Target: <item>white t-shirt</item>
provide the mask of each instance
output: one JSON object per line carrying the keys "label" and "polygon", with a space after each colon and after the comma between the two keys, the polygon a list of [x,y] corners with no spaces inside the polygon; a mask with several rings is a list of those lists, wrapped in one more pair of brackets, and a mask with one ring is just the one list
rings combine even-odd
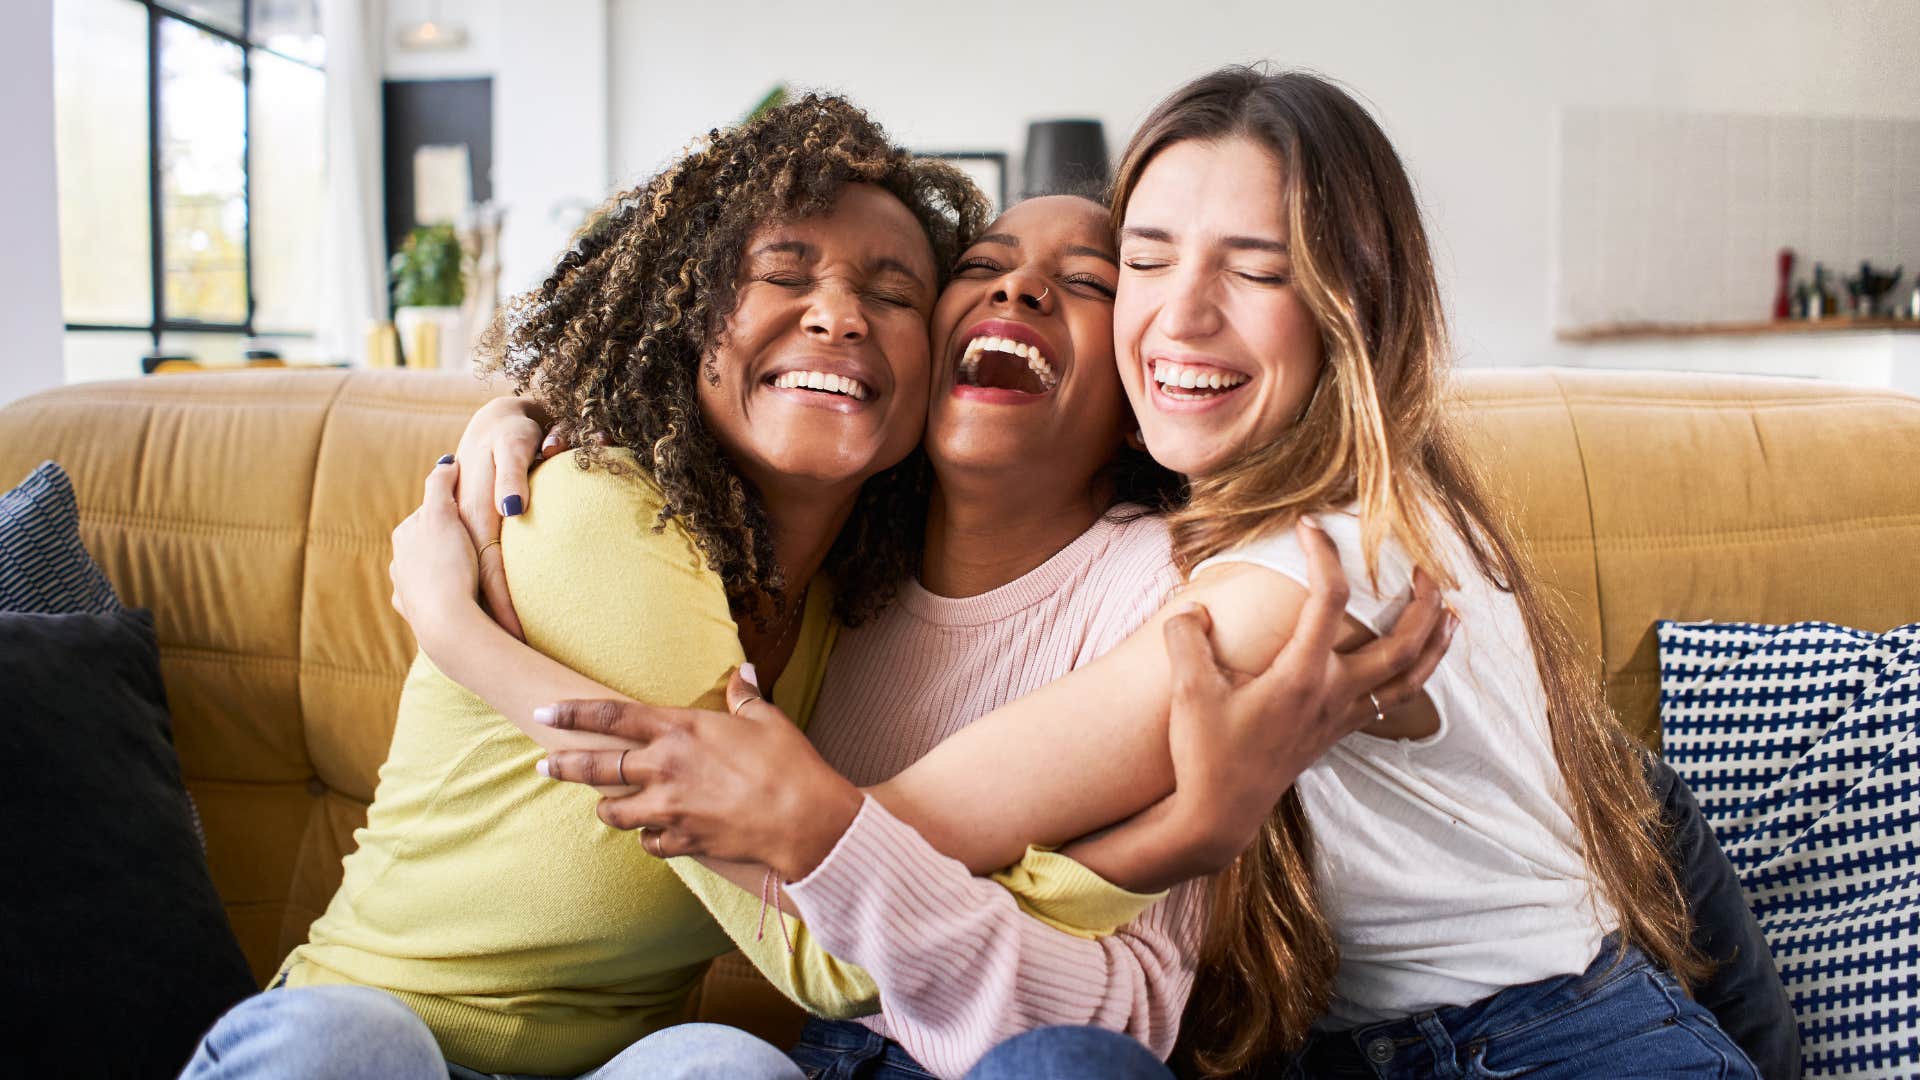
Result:
{"label": "white t-shirt", "polygon": [[[1341,951],[1333,1005],[1319,1026],[1338,1030],[1478,1000],[1507,987],[1586,970],[1619,919],[1592,882],[1550,738],[1544,693],[1517,603],[1480,575],[1463,540],[1436,517],[1439,552],[1460,584],[1447,598],[1460,619],[1451,647],[1425,688],[1439,714],[1439,730],[1419,739],[1395,741],[1358,732],[1344,739],[1296,782],[1315,836],[1317,885]],[[1358,518],[1350,512],[1316,516],[1338,550],[1351,588],[1347,612],[1377,635],[1386,632],[1411,599],[1412,562],[1391,539],[1381,546],[1378,593],[1368,584]],[[1308,584],[1308,558],[1290,528],[1202,562],[1194,572],[1224,561],[1257,564]]]}

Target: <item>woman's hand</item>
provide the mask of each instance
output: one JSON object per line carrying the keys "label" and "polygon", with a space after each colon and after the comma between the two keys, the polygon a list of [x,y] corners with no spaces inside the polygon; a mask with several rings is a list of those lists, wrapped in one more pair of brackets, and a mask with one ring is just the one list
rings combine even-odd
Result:
{"label": "woman's hand", "polygon": [[1374,723],[1385,713],[1419,695],[1449,646],[1455,620],[1443,612],[1438,591],[1424,573],[1414,575],[1414,597],[1389,633],[1347,653],[1337,651],[1349,591],[1335,547],[1322,531],[1303,518],[1297,531],[1310,563],[1310,590],[1293,635],[1267,670],[1249,678],[1221,667],[1209,639],[1211,622],[1206,609],[1197,605],[1168,619],[1162,626],[1173,675],[1169,738],[1180,817],[1199,834],[1194,842],[1222,867],[1250,843],[1278,800],[1296,778],[1341,739]]}
{"label": "woman's hand", "polygon": [[644,830],[641,843],[657,858],[692,855],[767,865],[789,883],[810,874],[832,849],[860,809],[863,793],[823,761],[801,731],[738,671],[729,685],[729,713],[611,701],[567,701],[536,712],[535,719],[558,728],[592,731],[633,741],[634,750],[555,751],[541,765],[550,778],[601,787],[627,785],[639,788],[636,794],[601,799],[597,814],[608,826]]}
{"label": "woman's hand", "polygon": [[462,435],[455,456],[459,464],[458,513],[477,555],[480,593],[488,612],[507,631],[524,641],[524,633],[512,603],[498,541],[503,518],[524,512],[530,499],[528,476],[534,461],[566,450],[566,440],[560,432],[546,434],[547,417],[536,403],[520,397],[501,397],[490,401],[474,414]]}
{"label": "woman's hand", "polygon": [[442,623],[447,613],[461,605],[473,605],[479,579],[476,554],[458,514],[454,494],[460,467],[451,455],[441,458],[426,480],[423,503],[393,530],[389,573],[393,588],[391,603],[413,629],[424,647],[434,628]]}

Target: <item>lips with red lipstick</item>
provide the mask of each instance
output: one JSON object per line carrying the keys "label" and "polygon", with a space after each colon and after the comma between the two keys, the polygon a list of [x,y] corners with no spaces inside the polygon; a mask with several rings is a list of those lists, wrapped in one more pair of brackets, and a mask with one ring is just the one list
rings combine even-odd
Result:
{"label": "lips with red lipstick", "polygon": [[1048,394],[1059,382],[1051,350],[1039,333],[1023,324],[1000,320],[987,320],[971,328],[964,339],[956,366],[955,382],[956,392],[969,388],[1000,391],[1035,397]]}

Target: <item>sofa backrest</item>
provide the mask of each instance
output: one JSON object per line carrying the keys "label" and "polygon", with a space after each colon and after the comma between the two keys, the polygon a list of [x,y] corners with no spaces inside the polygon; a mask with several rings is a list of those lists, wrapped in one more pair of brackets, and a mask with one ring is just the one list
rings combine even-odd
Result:
{"label": "sofa backrest", "polygon": [[[153,608],[181,760],[207,829],[209,862],[241,944],[264,978],[329,901],[384,758],[412,638],[389,604],[388,533],[419,501],[421,481],[492,389],[463,373],[282,371],[171,376],[61,388],[0,408],[0,485],[11,485],[44,458],[62,462],[78,489],[84,539],[126,602]],[[1561,597],[1623,722],[1643,739],[1657,737],[1654,619],[1785,621],[1815,618],[1876,630],[1920,619],[1920,398],[1830,384],[1721,376],[1531,369],[1474,369],[1459,373],[1461,404],[1493,488],[1512,504],[1538,563]]]}

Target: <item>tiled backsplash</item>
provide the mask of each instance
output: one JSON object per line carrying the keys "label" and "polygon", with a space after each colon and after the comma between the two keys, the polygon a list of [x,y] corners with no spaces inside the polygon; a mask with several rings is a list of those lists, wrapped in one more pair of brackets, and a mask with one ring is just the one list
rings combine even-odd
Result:
{"label": "tiled backsplash", "polygon": [[1777,282],[1776,255],[1783,246],[1796,251],[1795,279],[1810,278],[1814,261],[1825,263],[1844,302],[1842,278],[1856,274],[1863,258],[1882,268],[1906,266],[1897,294],[1905,295],[1920,268],[1920,120],[1685,113],[1627,109],[1568,108],[1562,111],[1555,322],[1562,329],[1631,322],[1693,323],[1768,319]]}

